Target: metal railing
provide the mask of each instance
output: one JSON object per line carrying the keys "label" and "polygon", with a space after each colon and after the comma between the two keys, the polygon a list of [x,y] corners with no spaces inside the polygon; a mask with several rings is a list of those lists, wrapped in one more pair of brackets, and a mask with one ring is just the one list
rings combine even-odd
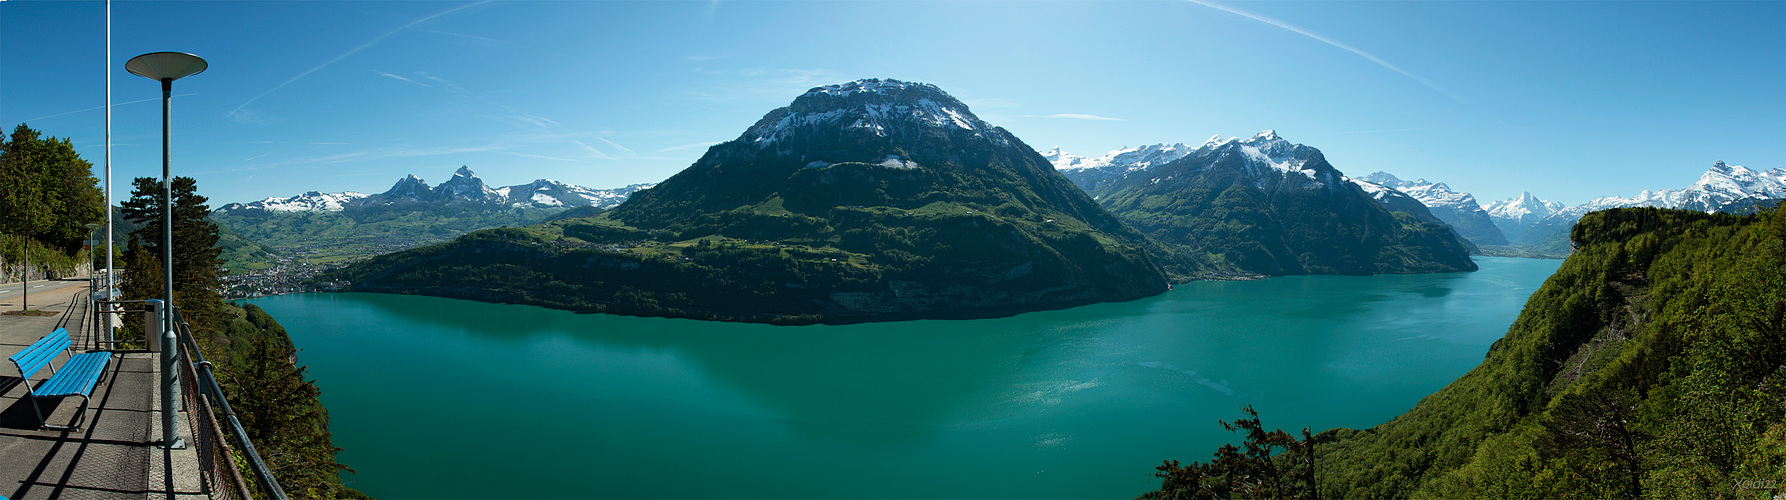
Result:
{"label": "metal railing", "polygon": [[[259,455],[218,384],[211,363],[205,360],[194,340],[189,326],[180,315],[178,307],[172,308],[174,328],[178,334],[179,346],[162,346],[183,353],[178,364],[184,381],[183,401],[194,427],[192,441],[199,453],[204,488],[212,497],[251,498],[251,490],[238,468],[229,448],[232,440],[253,473],[253,482],[257,485],[264,498],[287,500],[287,496]],[[216,420],[220,414],[223,422]]]}
{"label": "metal railing", "polygon": [[253,497],[247,481],[241,474],[230,451],[228,439],[218,424],[210,398],[197,389],[197,375],[191,363],[179,363],[183,385],[183,402],[189,417],[192,434],[191,443],[197,453],[202,489],[214,499],[249,499]]}

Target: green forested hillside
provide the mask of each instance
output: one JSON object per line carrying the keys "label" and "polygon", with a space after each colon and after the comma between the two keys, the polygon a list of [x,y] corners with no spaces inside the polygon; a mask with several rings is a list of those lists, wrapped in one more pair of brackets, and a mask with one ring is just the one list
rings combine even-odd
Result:
{"label": "green forested hillside", "polygon": [[[478,231],[446,243],[380,256],[325,275],[321,279],[352,282],[355,290],[422,294],[523,303],[588,312],[785,323],[842,322],[930,317],[977,316],[1082,304],[1104,296],[1135,296],[1164,285],[1164,280],[1140,252],[1102,239],[1100,234],[1071,219],[1054,220],[1022,208],[938,202],[908,210],[891,207],[836,207],[810,215],[786,211],[776,199],[761,205],[692,219],[653,231],[625,225],[608,214],[558,220],[535,226]],[[1089,274],[1094,284],[1079,295],[1062,295],[1055,286],[1061,278],[1085,279]],[[1085,270],[1059,252],[1124,264]]]}
{"label": "green forested hillside", "polygon": [[1316,436],[1322,497],[1405,497],[1590,497],[1721,498],[1782,492],[1738,490],[1743,485],[1786,485],[1786,251],[1786,211],[1741,216],[1646,208],[1605,210],[1584,216],[1572,233],[1576,251],[1531,299],[1504,339],[1496,342],[1481,365],[1392,421],[1368,430],[1335,430]]}
{"label": "green forested hillside", "polygon": [[1144,498],[1312,497],[1329,498],[1777,498],[1786,483],[1786,210],[1746,216],[1648,208],[1628,208],[1589,213],[1572,231],[1576,251],[1532,297],[1505,337],[1493,345],[1482,364],[1389,422],[1366,430],[1334,429],[1313,436],[1264,431],[1257,416],[1221,425],[1247,430],[1245,447],[1225,446],[1206,464],[1169,461],[1157,468],[1163,486]]}

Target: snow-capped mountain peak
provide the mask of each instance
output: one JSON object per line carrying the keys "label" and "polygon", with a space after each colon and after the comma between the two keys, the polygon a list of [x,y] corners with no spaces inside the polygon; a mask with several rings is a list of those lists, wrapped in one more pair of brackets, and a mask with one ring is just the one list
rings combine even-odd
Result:
{"label": "snow-capped mountain peak", "polygon": [[1069,153],[1063,151],[1057,146],[1042,154],[1044,158],[1052,164],[1059,170],[1069,170],[1087,168],[1105,165],[1094,163],[1098,160]]}
{"label": "snow-capped mountain peak", "polygon": [[504,197],[503,194],[491,189],[466,166],[462,166],[456,171],[451,179],[434,188],[433,193],[435,199],[450,199],[455,198],[479,201],[500,199]]}
{"label": "snow-capped mountain peak", "polygon": [[1540,220],[1558,212],[1565,207],[1562,203],[1540,199],[1529,192],[1523,192],[1519,197],[1491,203],[1486,209],[1492,216],[1499,219],[1522,220]]}
{"label": "snow-capped mountain peak", "polygon": [[1786,187],[1786,170],[1777,168],[1769,171],[1757,171],[1741,166],[1732,166],[1717,160],[1690,188],[1710,193],[1721,193],[1739,198],[1746,196],[1759,196],[1769,198],[1779,198],[1786,197],[1782,192]]}
{"label": "snow-capped mountain peak", "polygon": [[[803,134],[799,131],[818,129],[847,135],[864,134],[881,137],[914,134],[925,128],[958,129],[969,132],[974,137],[1007,147],[1010,143],[1007,134],[973,115],[966,105],[934,85],[887,79],[866,79],[845,83],[816,87],[799,96],[788,106],[771,112],[746,131],[743,138],[761,149],[791,150],[783,141]],[[859,161],[850,159],[820,158],[824,162]]]}

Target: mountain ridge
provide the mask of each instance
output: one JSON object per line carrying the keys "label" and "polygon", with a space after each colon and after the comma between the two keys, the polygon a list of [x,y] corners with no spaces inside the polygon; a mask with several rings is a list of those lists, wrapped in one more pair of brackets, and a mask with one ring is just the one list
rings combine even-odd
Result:
{"label": "mountain ridge", "polygon": [[651,187],[656,183],[643,183],[608,189],[594,189],[547,179],[538,179],[528,183],[491,189],[467,166],[461,166],[449,180],[431,188],[424,179],[413,174],[406,175],[381,194],[370,194],[352,191],[325,193],[313,190],[289,197],[272,197],[252,202],[226,204],[214,211],[263,210],[275,212],[340,211],[353,206],[375,204],[385,205],[408,202],[484,202],[514,206],[611,208],[621,203],[633,192]]}

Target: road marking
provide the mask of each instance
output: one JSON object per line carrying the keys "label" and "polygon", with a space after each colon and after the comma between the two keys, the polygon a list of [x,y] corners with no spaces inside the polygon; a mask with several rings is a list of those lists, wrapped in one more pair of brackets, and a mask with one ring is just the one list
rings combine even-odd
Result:
{"label": "road marking", "polygon": [[33,288],[40,288],[46,285],[35,285],[37,286],[33,286]]}

